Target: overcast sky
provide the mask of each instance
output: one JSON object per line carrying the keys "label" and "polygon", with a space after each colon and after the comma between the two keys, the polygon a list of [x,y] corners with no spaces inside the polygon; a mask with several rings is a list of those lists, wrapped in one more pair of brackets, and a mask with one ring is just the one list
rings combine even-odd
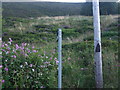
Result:
{"label": "overcast sky", "polygon": [[39,1],[46,1],[59,2],[85,2],[87,0],[2,0],[2,2],[26,2]]}
{"label": "overcast sky", "polygon": [[[52,2],[85,2],[86,0],[2,0],[2,2],[33,2],[33,1],[52,1]],[[102,2],[115,2],[119,0],[98,0]],[[92,0],[87,0],[87,1],[92,1]],[[1,1],[1,0],[0,0]],[[120,1],[120,0],[119,1]]]}

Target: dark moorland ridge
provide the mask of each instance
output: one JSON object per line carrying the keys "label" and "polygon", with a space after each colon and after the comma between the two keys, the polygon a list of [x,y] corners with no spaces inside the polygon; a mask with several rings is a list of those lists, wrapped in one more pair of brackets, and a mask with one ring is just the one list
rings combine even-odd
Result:
{"label": "dark moorland ridge", "polygon": [[[31,17],[48,16],[56,16],[73,15],[92,15],[92,3],[88,2],[90,3],[67,3],[51,2],[3,2],[3,17]],[[118,14],[118,8],[120,5],[117,4],[119,3],[111,2],[105,2],[103,3],[104,2],[100,3],[100,10],[102,15],[117,14]]]}

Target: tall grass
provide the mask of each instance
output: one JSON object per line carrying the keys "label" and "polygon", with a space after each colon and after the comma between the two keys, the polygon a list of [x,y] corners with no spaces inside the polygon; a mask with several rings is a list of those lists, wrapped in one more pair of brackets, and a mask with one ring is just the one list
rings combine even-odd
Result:
{"label": "tall grass", "polygon": [[[57,67],[58,63],[57,58],[57,28],[58,28],[62,27],[63,34],[62,49],[62,57],[63,63],[62,73],[63,71],[62,77],[63,81],[62,84],[63,88],[95,88],[95,84],[94,63],[94,55],[93,28],[92,19],[94,18],[87,16],[64,16],[60,17],[42,17],[38,19],[26,20],[26,19],[22,21],[16,20],[15,25],[17,26],[13,26],[5,27],[4,25],[3,31],[4,35],[3,36],[4,45],[3,49],[6,49],[3,52],[3,77],[5,81],[3,84],[3,87],[7,87],[22,88],[26,87],[29,88],[29,87],[36,88],[57,88]],[[103,72],[104,84],[104,88],[117,88],[118,86],[118,49],[117,51],[118,45],[118,39],[117,28],[111,29],[116,26],[116,16],[101,16],[102,39],[102,50]],[[28,46],[24,46],[26,52],[27,49],[31,50],[31,53],[27,53],[28,57],[23,56],[23,57],[19,56],[21,55],[21,48],[16,50],[16,46],[14,45],[18,44],[20,48],[21,47],[22,47],[22,43],[26,43],[30,45]],[[8,40],[8,38],[12,38],[13,40],[12,45],[8,46],[10,47],[10,53],[6,52],[9,51],[5,44]],[[15,49],[17,53],[18,53],[16,59],[15,57],[11,57],[11,55],[16,54],[13,52]],[[46,65],[49,61],[51,65],[47,65],[45,68],[38,67],[44,64]],[[34,45],[34,49],[38,51],[36,52],[32,51]],[[33,64],[34,68],[31,68],[30,64]],[[24,68],[21,68],[20,65],[23,65]],[[109,30],[105,30],[105,28],[109,28]],[[67,26],[67,28],[65,28],[62,26]],[[29,65],[26,65],[26,61],[27,63]],[[44,75],[39,75],[42,73]],[[26,79],[24,78],[29,78],[30,79]],[[9,68],[8,70],[5,68]],[[17,69],[14,68],[16,67]],[[27,71],[29,70],[30,72]]]}

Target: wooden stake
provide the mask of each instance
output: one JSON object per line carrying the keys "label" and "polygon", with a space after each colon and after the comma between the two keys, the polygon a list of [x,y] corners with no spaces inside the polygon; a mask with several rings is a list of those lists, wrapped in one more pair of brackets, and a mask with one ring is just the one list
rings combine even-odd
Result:
{"label": "wooden stake", "polygon": [[93,10],[94,24],[94,54],[95,68],[95,76],[96,84],[96,88],[103,88],[103,83],[102,68],[102,62],[101,47],[101,35],[100,24],[100,20],[99,5],[99,0],[93,0]]}

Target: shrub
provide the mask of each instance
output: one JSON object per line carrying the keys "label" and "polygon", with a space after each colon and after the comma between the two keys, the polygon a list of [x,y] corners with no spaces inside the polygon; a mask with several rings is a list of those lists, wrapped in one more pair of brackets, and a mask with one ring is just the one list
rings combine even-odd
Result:
{"label": "shrub", "polygon": [[56,50],[52,50],[51,53],[52,54],[47,54],[47,52],[41,50],[36,48],[33,45],[32,47],[27,43],[22,43],[18,45],[19,44],[12,44],[12,40],[10,39],[11,40],[7,43],[3,42],[2,47],[3,56],[2,58],[3,64],[2,68],[3,72],[3,78],[4,82],[3,84],[3,88],[41,88],[45,87],[46,88],[51,87],[53,88],[57,86],[56,84],[57,84],[56,76],[57,74],[57,66],[58,62],[56,56]]}

